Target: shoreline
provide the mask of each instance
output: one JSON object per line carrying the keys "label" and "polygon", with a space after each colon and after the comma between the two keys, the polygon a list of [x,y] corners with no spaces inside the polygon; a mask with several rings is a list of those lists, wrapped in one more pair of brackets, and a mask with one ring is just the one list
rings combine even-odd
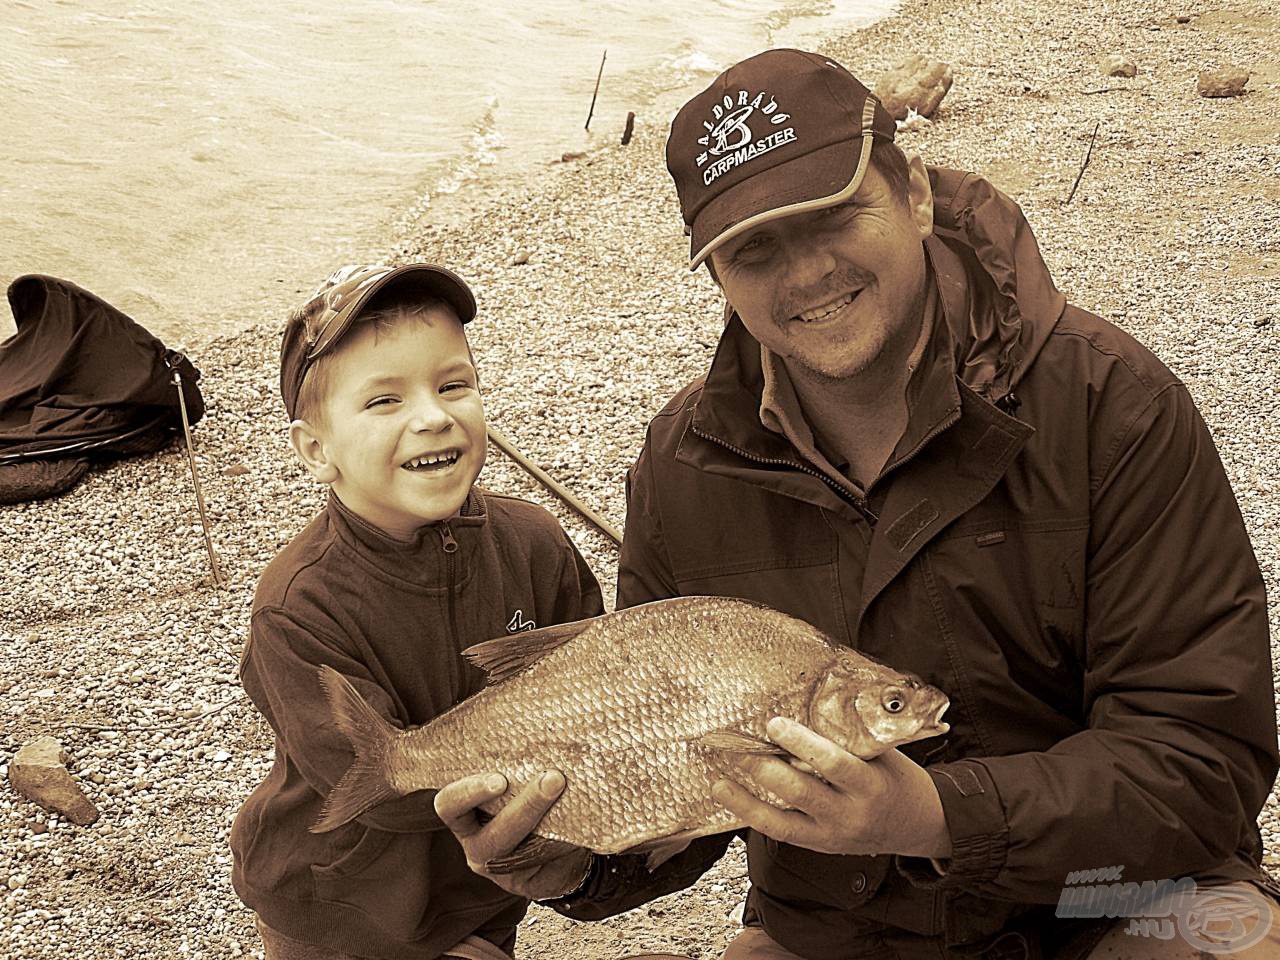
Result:
{"label": "shoreline", "polygon": [[[51,818],[5,785],[0,791],[0,954],[39,960],[64,956],[68,945],[95,942],[101,956],[237,957],[259,951],[249,916],[230,889],[227,832],[242,799],[270,768],[270,731],[239,690],[236,673],[257,573],[323,502],[321,491],[290,461],[277,385],[280,317],[264,316],[240,332],[187,339],[209,410],[193,433],[214,540],[231,585],[212,590],[183,446],[176,442],[155,456],[96,466],[78,487],[58,499],[0,509],[7,570],[0,580],[0,693],[6,694],[0,765],[28,740],[47,733],[62,740],[73,772],[103,816],[83,829]],[[1218,444],[1269,588],[1273,657],[1280,636],[1280,246],[1280,57],[1272,51],[1280,17],[1260,0],[1219,3],[1190,15],[1177,0],[1136,0],[1119,17],[1109,0],[1082,0],[1068,8],[1043,0],[906,0],[895,15],[817,45],[868,83],[909,52],[949,61],[956,80],[931,124],[898,137],[930,163],[981,172],[1023,205],[1051,271],[1068,299],[1111,320],[1147,345],[1186,382]],[[667,117],[639,115],[630,147],[610,146],[468,199],[455,222],[409,225],[390,241],[389,256],[438,260],[458,270],[475,288],[481,314],[468,330],[480,369],[488,419],[538,464],[620,528],[624,512],[623,475],[639,449],[647,421],[675,391],[707,368],[720,330],[720,297],[704,270],[690,275],[675,194],[662,162]],[[580,925],[536,906],[520,931],[522,958],[608,960],[643,950],[668,950],[713,960],[735,932],[746,867],[738,847],[694,887],[606,922]],[[611,596],[617,571],[613,545],[491,448],[481,485],[543,503],[562,521]],[[1196,71],[1230,63],[1255,71],[1244,98],[1206,101],[1195,94]],[[1274,790],[1260,819],[1268,864],[1280,865],[1280,809]],[[1134,79],[1102,77],[1096,60],[1113,52],[1138,63]],[[1072,203],[1065,202],[1098,123],[1097,141]]]}

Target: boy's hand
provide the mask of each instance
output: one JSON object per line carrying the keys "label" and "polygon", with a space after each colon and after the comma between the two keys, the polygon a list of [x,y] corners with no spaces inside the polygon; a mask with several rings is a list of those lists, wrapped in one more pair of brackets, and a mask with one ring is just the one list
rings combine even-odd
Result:
{"label": "boy's hand", "polygon": [[489,821],[482,823],[477,815],[477,807],[504,794],[509,786],[501,774],[476,775],[455,781],[438,791],[434,803],[437,814],[459,840],[471,869],[511,893],[534,900],[554,899],[576,890],[587,876],[592,860],[590,851],[576,846],[564,855],[529,868],[499,873],[492,872],[486,867],[490,861],[508,855],[527,838],[564,789],[565,779],[559,771],[548,771],[539,780],[527,785]]}

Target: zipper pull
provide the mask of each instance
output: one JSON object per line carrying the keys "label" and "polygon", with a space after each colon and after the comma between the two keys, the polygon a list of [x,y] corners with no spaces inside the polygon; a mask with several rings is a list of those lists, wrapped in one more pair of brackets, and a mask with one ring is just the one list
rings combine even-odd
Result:
{"label": "zipper pull", "polygon": [[450,554],[454,553],[458,550],[458,546],[457,542],[454,538],[447,522],[440,522],[439,527],[443,545],[443,549],[446,554]]}

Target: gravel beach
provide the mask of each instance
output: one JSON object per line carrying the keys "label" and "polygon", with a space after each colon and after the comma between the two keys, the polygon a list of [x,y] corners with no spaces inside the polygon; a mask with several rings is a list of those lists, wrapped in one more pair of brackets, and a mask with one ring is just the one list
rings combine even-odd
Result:
{"label": "gravel beach", "polygon": [[[211,585],[185,451],[177,441],[157,455],[98,467],[61,499],[0,508],[0,775],[23,744],[45,734],[61,740],[73,776],[102,813],[91,827],[70,825],[0,785],[0,958],[262,956],[248,913],[232,893],[227,835],[238,805],[271,765],[270,731],[243,695],[235,675],[256,579],[263,566],[318,510],[323,496],[288,454],[277,382],[280,317],[266,317],[240,334],[189,344],[209,410],[193,432],[214,540],[230,583],[220,591]],[[901,133],[898,141],[932,163],[979,171],[1023,204],[1052,272],[1070,300],[1113,321],[1150,347],[1187,383],[1217,441],[1267,580],[1274,650],[1280,632],[1280,207],[1280,12],[1267,0],[1218,3],[1094,0],[908,0],[896,16],[820,47],[868,82],[912,52],[948,62],[956,82],[931,123]],[[633,142],[551,165],[533,181],[500,185],[444,226],[410,212],[387,257],[441,260],[465,276],[477,291],[481,316],[470,328],[490,421],[529,456],[620,528],[625,514],[623,479],[652,413],[710,362],[720,327],[720,297],[704,271],[691,276],[675,196],[661,158],[667,117],[640,116]],[[522,958],[612,960],[640,950],[666,950],[712,960],[734,934],[746,878],[738,846],[695,887],[601,924],[577,924],[535,906],[521,931]],[[492,447],[481,483],[543,503],[561,518],[611,596],[617,568],[613,545]],[[1244,97],[1206,100],[1195,92],[1198,72],[1228,64],[1252,71]],[[1280,865],[1280,810],[1275,793],[1261,817],[1269,864]],[[1105,76],[1097,62],[1118,53],[1137,64],[1134,78]],[[1071,202],[1066,201],[1098,125],[1090,160]]]}

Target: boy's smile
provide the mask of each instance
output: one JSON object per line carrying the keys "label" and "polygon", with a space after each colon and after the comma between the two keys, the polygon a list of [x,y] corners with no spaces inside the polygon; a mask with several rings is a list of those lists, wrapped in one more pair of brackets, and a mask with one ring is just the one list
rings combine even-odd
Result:
{"label": "boy's smile", "polygon": [[482,404],[462,325],[451,309],[441,304],[422,317],[401,317],[390,328],[369,322],[346,334],[340,355],[334,357],[321,423],[309,425],[319,449],[311,470],[321,481],[330,483],[337,497],[354,513],[393,536],[406,538],[423,526],[457,515],[484,463],[487,437]]}

